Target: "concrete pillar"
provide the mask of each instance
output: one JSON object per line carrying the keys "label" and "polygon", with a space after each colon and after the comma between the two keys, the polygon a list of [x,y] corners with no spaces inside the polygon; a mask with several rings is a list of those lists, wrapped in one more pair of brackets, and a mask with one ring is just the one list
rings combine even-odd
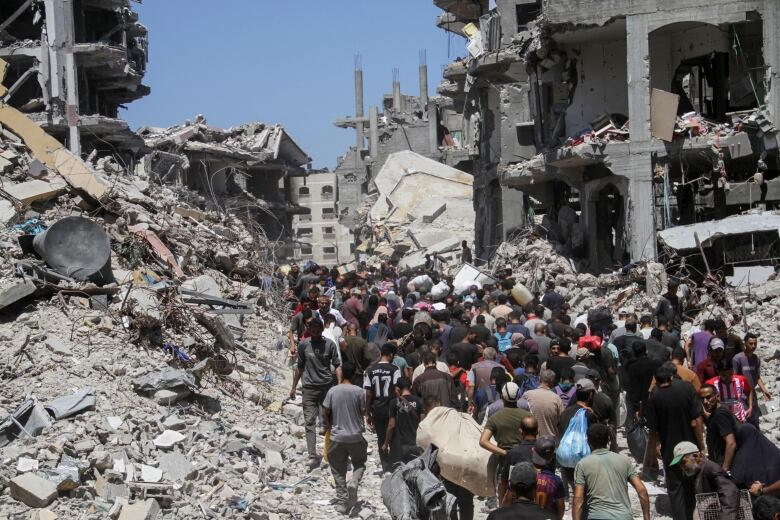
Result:
{"label": "concrete pillar", "polygon": [[514,229],[525,225],[525,212],[524,195],[522,191],[504,186],[501,187],[502,195],[502,202],[501,206],[502,212],[503,235],[499,238],[503,240],[506,239],[508,233]]}
{"label": "concrete pillar", "polygon": [[780,121],[780,3],[775,0],[768,0],[763,3],[762,15],[763,25],[763,49],[764,61],[767,68],[766,76],[771,89],[767,92],[765,102],[773,121]]}
{"label": "concrete pillar", "polygon": [[421,106],[425,107],[428,106],[428,70],[427,65],[423,64],[419,68],[419,76],[420,96],[420,100]]}
{"label": "concrete pillar", "polygon": [[379,144],[378,127],[378,110],[376,106],[371,106],[369,109],[369,130],[370,152],[370,156],[375,164],[377,160],[379,151],[378,148]]}
{"label": "concrete pillar", "polygon": [[627,61],[628,107],[631,132],[630,138],[632,143],[647,142],[651,140],[650,125],[650,68],[648,18],[646,14],[627,16]]}
{"label": "concrete pillar", "polygon": [[51,97],[65,106],[65,114],[66,122],[69,128],[69,149],[76,154],[80,154],[81,149],[78,125],[78,89],[77,70],[73,53],[73,44],[75,43],[74,0],[45,0],[46,20],[46,34],[49,47],[41,52],[49,52]]}
{"label": "concrete pillar", "polygon": [[626,233],[629,239],[628,244],[632,261],[647,260],[656,260],[656,237],[653,187],[652,182],[652,160],[649,147],[651,141],[650,118],[650,62],[648,16],[644,14],[627,16],[627,69],[628,103],[631,132],[632,154],[627,158],[626,172],[615,172],[623,174],[629,179],[628,199],[626,203],[628,227]]}
{"label": "concrete pillar", "polygon": [[364,102],[363,79],[363,71],[357,67],[354,73],[355,91],[355,99],[356,133],[356,147],[357,151],[356,156],[356,168],[361,167],[362,159],[361,151],[365,148],[364,124],[361,120],[364,116]]}
{"label": "concrete pillar", "polygon": [[435,101],[427,101],[427,112],[429,135],[429,145],[431,154],[438,154],[439,150],[438,133],[438,110]]}
{"label": "concrete pillar", "polygon": [[396,112],[400,114],[403,110],[402,103],[401,90],[401,86],[399,81],[394,81],[392,86],[393,96],[393,107]]}
{"label": "concrete pillar", "polygon": [[656,260],[656,233],[654,203],[654,191],[652,181],[652,161],[650,153],[639,153],[632,155],[629,159],[632,175],[629,176],[629,199],[626,203],[628,229],[626,231],[629,238],[628,245],[632,261],[649,260]]}

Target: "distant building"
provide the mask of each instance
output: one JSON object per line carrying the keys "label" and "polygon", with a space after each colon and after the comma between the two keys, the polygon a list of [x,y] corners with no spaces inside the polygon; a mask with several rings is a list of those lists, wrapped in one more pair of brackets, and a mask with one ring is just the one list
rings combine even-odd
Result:
{"label": "distant building", "polygon": [[293,204],[310,209],[310,214],[298,214],[293,217],[294,258],[299,261],[311,260],[320,265],[332,266],[350,262],[354,257],[354,240],[349,228],[339,223],[338,217],[337,186],[336,173],[312,173],[307,178],[295,177],[291,179],[291,196]]}

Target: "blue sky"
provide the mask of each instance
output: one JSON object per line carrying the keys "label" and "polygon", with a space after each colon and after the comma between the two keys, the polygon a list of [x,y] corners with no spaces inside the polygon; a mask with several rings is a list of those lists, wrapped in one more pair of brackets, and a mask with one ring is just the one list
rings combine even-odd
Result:
{"label": "blue sky", "polygon": [[305,0],[289,1],[251,0],[147,0],[137,7],[141,20],[150,30],[150,61],[145,82],[153,90],[150,96],[130,104],[122,114],[134,129],[144,126],[170,126],[203,113],[211,125],[226,127],[250,121],[281,123],[312,158],[316,167],[334,167],[338,155],[354,142],[354,132],[332,126],[334,119],[354,114],[353,70],[355,53],[362,54],[366,104],[380,104],[382,94],[391,91],[392,68],[399,68],[403,93],[414,94],[418,92],[417,70],[420,50],[426,50],[429,69],[429,88],[433,95],[440,80],[443,65],[448,62],[448,43],[452,59],[465,53],[463,41],[436,27],[435,20],[440,11],[431,0]]}

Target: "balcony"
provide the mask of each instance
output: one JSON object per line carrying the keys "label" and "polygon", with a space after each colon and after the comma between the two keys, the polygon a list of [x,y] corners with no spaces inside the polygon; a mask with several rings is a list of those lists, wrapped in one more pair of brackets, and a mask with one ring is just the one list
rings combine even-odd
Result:
{"label": "balcony", "polygon": [[303,215],[298,215],[298,222],[310,222],[312,221],[312,217],[311,214],[305,214]]}
{"label": "balcony", "polygon": [[334,233],[323,233],[322,238],[325,240],[335,240],[336,238],[336,234]]}
{"label": "balcony", "polygon": [[322,219],[325,220],[336,220],[337,217],[335,213],[326,213],[322,215]]}

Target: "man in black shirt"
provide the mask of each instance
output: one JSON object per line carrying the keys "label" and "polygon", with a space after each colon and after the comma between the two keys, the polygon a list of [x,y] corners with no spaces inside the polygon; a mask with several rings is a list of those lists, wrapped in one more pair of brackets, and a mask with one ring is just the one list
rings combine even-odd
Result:
{"label": "man in black shirt", "polygon": [[560,294],[555,291],[555,285],[553,281],[547,281],[546,286],[545,293],[541,301],[542,305],[554,313],[561,310],[565,302],[564,298]]}
{"label": "man in black shirt", "polygon": [[627,368],[628,381],[626,381],[628,410],[638,418],[640,416],[648,398],[648,391],[653,379],[654,375],[661,363],[655,361],[647,356],[646,345],[644,342],[635,342],[632,347],[634,361]]}
{"label": "man in black shirt", "polygon": [[[364,375],[364,388],[366,392],[366,422],[369,427],[375,428],[377,434],[378,446],[382,447],[385,441],[389,420],[389,410],[390,402],[395,394],[395,387],[400,376],[399,368],[392,362],[395,352],[395,345],[386,342],[381,348],[381,356],[379,362],[372,365],[367,369]],[[386,472],[390,469],[385,452],[380,449],[380,460],[383,468]]]}
{"label": "man in black shirt", "polygon": [[476,317],[476,324],[471,327],[468,334],[471,334],[472,329],[476,334],[476,343],[483,343],[487,341],[492,335],[491,329],[486,326],[486,319],[484,314],[481,314]]}
{"label": "man in black shirt", "polygon": [[736,417],[725,407],[721,407],[718,393],[712,385],[704,384],[699,391],[704,411],[704,419],[707,427],[706,438],[708,454],[708,458],[714,462],[721,465],[725,471],[729,472],[736,452],[737,446],[735,435],[738,425]]}
{"label": "man in black shirt", "polygon": [[521,462],[513,466],[509,474],[510,485],[515,497],[514,502],[510,505],[497,509],[488,515],[487,520],[513,520],[517,519],[530,520],[558,520],[552,513],[543,509],[534,502],[537,482],[537,471],[531,462]]}
{"label": "man in black shirt", "polygon": [[[537,439],[538,431],[538,424],[536,420],[533,416],[529,416],[522,419],[520,428],[522,439],[521,443],[508,451],[505,457],[500,479],[502,484],[499,488],[508,489],[509,477],[509,472],[511,467],[521,462],[527,462],[532,463],[533,448]],[[510,496],[507,493],[505,497]]]}
{"label": "man in black shirt", "polygon": [[460,367],[467,372],[471,370],[471,366],[478,360],[480,355],[477,344],[477,335],[478,333],[475,327],[471,327],[468,331],[464,342],[457,343],[451,346],[451,351],[456,354]]}
{"label": "man in black shirt", "polygon": [[569,354],[571,347],[571,342],[566,338],[562,338],[556,341],[554,339],[550,344],[550,356],[546,362],[546,369],[552,370],[556,375],[556,381],[560,382],[561,371],[565,368],[571,368],[576,362]]}
{"label": "man in black shirt", "polygon": [[691,520],[695,505],[694,492],[692,482],[684,477],[677,466],[671,466],[674,455],[674,447],[682,441],[694,442],[700,449],[704,449],[701,402],[692,385],[686,382],[672,379],[676,373],[676,366],[670,362],[660,366],[655,375],[657,386],[649,397],[644,413],[650,433],[644,464],[646,468],[652,466],[650,458],[654,456],[657,444],[660,440],[662,459],[665,470],[666,484],[674,520]]}
{"label": "man in black shirt", "polygon": [[385,440],[380,449],[386,454],[391,467],[398,463],[406,463],[422,453],[422,449],[416,445],[416,437],[417,429],[422,418],[424,406],[422,400],[411,393],[412,382],[404,377],[400,377],[396,385],[396,397],[390,402],[389,411],[389,419]]}

